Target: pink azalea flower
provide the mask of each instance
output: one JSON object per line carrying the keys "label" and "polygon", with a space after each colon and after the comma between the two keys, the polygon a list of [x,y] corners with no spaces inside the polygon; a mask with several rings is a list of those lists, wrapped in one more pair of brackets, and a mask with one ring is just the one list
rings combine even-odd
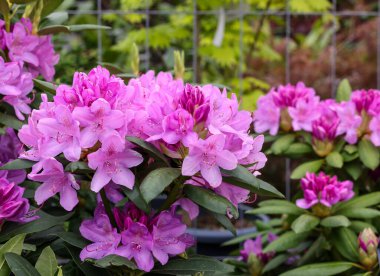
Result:
{"label": "pink azalea flower", "polygon": [[261,133],[269,131],[270,135],[276,135],[278,131],[280,123],[280,108],[276,106],[273,99],[273,95],[270,93],[258,99],[257,105],[257,109],[254,113],[254,125],[256,133]]}
{"label": "pink azalea flower", "polygon": [[80,157],[81,150],[79,140],[80,136],[79,123],[78,121],[74,119],[70,111],[67,107],[62,105],[57,105],[55,111],[54,118],[44,118],[40,119],[37,125],[37,129],[47,137],[49,137],[51,143],[49,147],[44,146],[44,150],[48,151],[51,155],[52,158],[62,152],[69,161],[78,161]]}
{"label": "pink azalea flower", "polygon": [[380,116],[379,116],[372,118],[369,125],[369,128],[371,132],[370,139],[372,143],[376,146],[380,146]]}
{"label": "pink azalea flower", "polygon": [[77,194],[76,190],[79,190],[79,186],[75,179],[73,175],[64,171],[62,164],[53,158],[50,158],[40,162],[42,170],[40,173],[36,172],[33,172],[28,175],[29,179],[36,181],[43,182],[43,184],[38,187],[35,193],[35,199],[37,204],[41,205],[48,199],[52,197],[59,192],[60,196],[60,204],[65,210],[70,211],[77,205],[78,201]]}
{"label": "pink azalea flower", "polygon": [[122,111],[116,110],[111,110],[110,104],[104,99],[100,98],[92,103],[90,107],[76,107],[73,111],[73,118],[80,122],[80,126],[84,128],[81,131],[80,137],[80,141],[81,147],[85,148],[89,148],[95,145],[97,141],[106,136],[112,131],[122,127],[124,123],[124,115]]}
{"label": "pink azalea flower", "polygon": [[[275,252],[273,251],[265,253],[263,251],[262,239],[260,235],[258,236],[257,236],[255,240],[249,239],[245,241],[243,246],[243,250],[240,251],[241,259],[246,262],[248,261],[250,255],[252,254],[254,255],[264,264],[268,263],[275,255]],[[270,243],[277,239],[276,235],[272,233],[268,233],[268,239],[269,243]]]}
{"label": "pink azalea flower", "polygon": [[313,173],[307,173],[305,177],[301,181],[301,187],[304,193],[304,198],[300,199],[296,201],[297,206],[304,209],[308,209],[313,206],[319,203],[329,208],[341,201],[346,201],[350,199],[354,196],[353,187],[353,183],[350,181],[344,181],[342,182],[338,181],[336,176],[332,177],[321,172],[317,175]]}
{"label": "pink azalea flower", "polygon": [[194,121],[192,117],[186,110],[182,109],[177,109],[175,112],[165,117],[163,121],[163,127],[164,131],[162,135],[162,139],[169,144],[175,144],[181,141],[185,146],[190,144],[192,141],[197,140],[197,134],[193,130],[194,125]]}
{"label": "pink azalea flower", "polygon": [[88,155],[89,167],[96,171],[91,183],[91,188],[94,192],[98,192],[112,180],[115,184],[122,185],[130,189],[133,189],[135,177],[129,168],[139,165],[143,160],[142,156],[138,153],[126,147],[124,140],[118,134],[113,134],[103,139],[102,143],[102,147],[97,151]]}
{"label": "pink azalea flower", "polygon": [[113,228],[108,217],[105,212],[103,204],[99,204],[95,211],[94,218],[90,220],[83,221],[79,229],[82,236],[87,239],[93,242],[93,243],[87,246],[81,251],[80,255],[80,259],[83,261],[88,258],[93,259],[100,259],[106,256],[111,254],[115,254],[120,243],[121,239],[121,235],[117,233],[117,229]]}
{"label": "pink azalea flower", "polygon": [[292,124],[293,130],[297,131],[301,130],[310,131],[312,130],[312,122],[320,117],[320,113],[318,109],[319,99],[318,97],[310,97],[303,99],[299,99],[295,105],[295,107],[289,107],[288,110],[289,114],[292,119]]}
{"label": "pink azalea flower", "polygon": [[354,102],[342,102],[336,109],[340,122],[337,129],[337,135],[345,134],[345,139],[348,143],[352,144],[356,143],[358,138],[358,134],[357,130],[360,126],[362,122],[361,116],[356,113],[356,108]]}
{"label": "pink azalea flower", "polygon": [[199,215],[199,207],[194,202],[189,199],[185,198],[181,198],[174,203],[173,203],[172,207],[174,207],[174,209],[178,206],[179,206],[185,211],[186,211],[190,219],[193,220]]}
{"label": "pink azalea flower", "polygon": [[220,167],[227,170],[232,170],[236,168],[237,164],[237,159],[230,151],[224,150],[225,139],[223,135],[212,135],[205,140],[199,139],[197,143],[193,143],[190,147],[189,155],[185,157],[182,166],[182,174],[188,176],[192,176],[200,171],[202,176],[212,187],[216,187],[220,185],[222,181],[222,177],[219,166]]}
{"label": "pink azalea flower", "polygon": [[207,120],[210,109],[210,106],[208,101],[209,99],[204,96],[202,92],[202,88],[198,86],[193,86],[187,83],[184,88],[183,92],[179,100],[179,104],[193,116],[196,123],[203,122]]}
{"label": "pink azalea flower", "polygon": [[264,142],[264,135],[259,135],[254,138],[254,139],[250,140],[250,144],[251,146],[249,154],[245,157],[240,160],[239,161],[240,164],[245,165],[249,165],[249,170],[255,174],[255,175],[259,174],[258,170],[262,169],[265,165],[267,161],[267,158],[263,152],[261,152]]}

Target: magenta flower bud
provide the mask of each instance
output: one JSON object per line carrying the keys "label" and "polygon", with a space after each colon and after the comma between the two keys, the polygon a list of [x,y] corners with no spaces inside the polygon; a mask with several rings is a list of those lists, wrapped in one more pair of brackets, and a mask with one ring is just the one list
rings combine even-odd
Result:
{"label": "magenta flower bud", "polygon": [[339,182],[336,176],[329,176],[322,172],[317,175],[313,173],[307,173],[305,177],[301,179],[301,187],[304,193],[304,198],[296,200],[296,205],[301,208],[306,209],[313,207],[316,215],[323,216],[328,215],[328,211],[331,207],[339,202],[346,201],[350,199],[354,196],[353,187],[353,183],[350,181],[345,181]]}
{"label": "magenta flower bud", "polygon": [[353,92],[351,96],[351,101],[354,102],[357,111],[360,115],[364,110],[367,114],[369,112],[371,107],[377,97],[378,98],[380,95],[380,91],[378,90],[372,89],[367,90],[358,90]]}
{"label": "magenta flower bud", "polygon": [[202,88],[199,86],[193,86],[190,84],[186,84],[183,92],[179,100],[179,104],[186,110],[191,114],[192,114],[196,122],[197,123],[206,121],[210,110],[210,107],[204,96],[202,92]]}
{"label": "magenta flower bud", "polygon": [[7,180],[3,178],[0,178],[0,226],[6,221],[21,222],[26,222],[35,219],[35,217],[32,218],[28,217],[29,208],[29,204],[28,200],[22,197],[25,189],[20,187],[13,183],[11,183]]}
{"label": "magenta flower bud", "polygon": [[362,264],[369,270],[376,265],[378,261],[376,260],[378,259],[377,254],[377,247],[379,243],[379,240],[371,228],[365,228],[359,235],[358,239],[359,249],[359,257],[361,264]]}

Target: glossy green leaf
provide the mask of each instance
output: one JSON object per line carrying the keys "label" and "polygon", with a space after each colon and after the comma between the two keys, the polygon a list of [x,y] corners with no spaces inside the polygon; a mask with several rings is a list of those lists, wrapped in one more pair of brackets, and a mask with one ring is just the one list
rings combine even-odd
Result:
{"label": "glossy green leaf", "polygon": [[282,215],[283,214],[288,214],[299,215],[305,212],[305,210],[297,207],[298,206],[292,205],[287,206],[283,205],[284,206],[269,206],[261,207],[250,210],[249,210],[245,213],[250,214],[269,214],[273,215],[278,214]]}
{"label": "glossy green leaf", "polygon": [[376,233],[378,232],[376,228],[371,224],[366,222],[354,220],[351,220],[351,226],[350,224],[349,229],[353,230],[357,234],[361,232],[366,228],[370,228],[371,229]]}
{"label": "glossy green leaf", "polygon": [[269,232],[270,231],[258,231],[260,232],[255,232],[242,235],[234,238],[230,240],[223,243],[222,246],[227,246],[241,243],[248,239],[252,239],[260,235],[263,236]]}
{"label": "glossy green leaf", "polygon": [[296,156],[308,154],[312,152],[313,152],[312,148],[310,145],[303,143],[294,143],[290,145],[287,150],[285,150],[284,154],[288,156]]}
{"label": "glossy green leaf", "polygon": [[41,276],[35,268],[24,258],[14,253],[5,253],[5,258],[10,269],[15,276]]}
{"label": "glossy green leaf", "polygon": [[307,162],[300,165],[294,169],[291,175],[291,179],[299,179],[303,178],[306,174],[308,172],[318,172],[323,164],[325,160],[321,159],[320,160],[316,160]]}
{"label": "glossy green leaf", "polygon": [[272,144],[271,149],[274,154],[278,155],[286,151],[293,142],[295,139],[295,135],[293,134],[288,134],[279,138]]}
{"label": "glossy green leaf", "polygon": [[94,171],[88,166],[87,162],[79,161],[75,162],[72,162],[68,164],[65,168],[65,171],[72,172],[70,173],[79,172],[86,173]]}
{"label": "glossy green leaf", "polygon": [[137,268],[136,264],[134,262],[127,259],[121,256],[117,255],[109,255],[99,260],[95,260],[94,265],[98,266],[99,267],[106,268],[112,266],[124,266],[129,268],[133,270],[136,270]]}
{"label": "glossy green leaf", "polygon": [[156,148],[151,144],[140,139],[136,137],[132,137],[130,136],[126,138],[128,141],[138,146],[152,154],[155,158],[162,161],[168,165],[169,167],[170,165],[170,164],[166,157]]}
{"label": "glossy green leaf", "polygon": [[337,216],[332,216],[322,219],[321,224],[322,226],[330,228],[341,227],[348,227],[350,224],[350,222],[347,217],[346,217],[342,215],[335,215]]}
{"label": "glossy green leaf", "polygon": [[125,194],[138,208],[142,210],[146,213],[150,213],[150,208],[142,196],[139,188],[138,185],[134,185],[133,190],[127,189],[128,188],[124,189],[123,190]]}
{"label": "glossy green leaf", "polygon": [[284,273],[280,274],[280,276],[303,276],[307,275],[314,276],[327,276],[336,275],[338,274],[346,271],[355,266],[354,265],[354,264],[346,262],[325,262],[327,263],[322,263],[306,265],[295,269],[290,270]]}
{"label": "glossy green leaf", "polygon": [[43,18],[47,16],[56,10],[63,2],[63,0],[44,0],[43,3],[43,9],[41,14],[41,18]]}
{"label": "glossy green leaf", "polygon": [[1,246],[0,251],[0,276],[8,276],[10,273],[10,269],[7,263],[6,264],[5,255],[3,254],[11,252],[17,254],[21,254],[23,247],[23,245],[26,234],[20,234],[16,236],[7,241],[4,245]]}
{"label": "glossy green leaf", "polygon": [[265,200],[258,203],[258,207],[277,206],[287,206],[296,207],[296,205],[294,203],[284,199],[273,199],[269,200]]}
{"label": "glossy green leaf", "polygon": [[299,266],[309,262],[314,259],[320,257],[324,249],[323,246],[326,241],[326,238],[321,234],[313,243],[304,254],[301,255],[301,257],[297,263],[297,266]]}
{"label": "glossy green leaf", "polygon": [[48,35],[60,33],[66,33],[82,31],[95,30],[107,30],[111,28],[107,26],[96,25],[92,24],[82,24],[80,25],[72,25],[68,26],[60,25],[55,25],[47,26],[39,30],[38,33],[40,35]]}
{"label": "glossy green leaf", "polygon": [[311,232],[306,232],[300,233],[298,234],[292,231],[288,231],[269,244],[265,247],[264,252],[274,251],[276,252],[280,252],[296,247],[307,238],[310,233]]}
{"label": "glossy green leaf", "polygon": [[233,271],[233,266],[223,263],[212,257],[196,255],[197,256],[191,256],[187,259],[182,259],[178,258],[169,260],[167,264],[163,266],[158,266],[154,268],[152,272],[155,272],[160,274],[179,275],[194,275],[197,273],[211,273],[220,272],[227,273]]}
{"label": "glossy green leaf", "polygon": [[72,216],[72,213],[62,216],[50,216],[40,211],[36,213],[40,218],[30,222],[23,224],[14,224],[8,227],[4,227],[0,234],[0,242],[3,242],[19,234],[25,233],[26,234],[34,233],[46,230],[52,227],[63,223]]}
{"label": "glossy green leaf", "polygon": [[75,233],[69,232],[60,232],[54,234],[67,243],[74,246],[78,248],[82,248],[82,249],[90,243],[86,240],[80,235]]}
{"label": "glossy green leaf", "polygon": [[7,114],[0,113],[0,123],[6,126],[14,129],[17,130],[21,129],[22,125],[23,127],[23,122],[19,120],[15,117]]}
{"label": "glossy green leaf", "polygon": [[338,210],[347,209],[363,208],[379,204],[380,204],[380,192],[373,192],[368,194],[354,198],[348,201],[341,203],[334,208],[336,213]]}
{"label": "glossy green leaf", "polygon": [[264,195],[280,197],[284,198],[284,195],[280,192],[273,186],[257,178],[249,171],[244,167],[239,165],[233,170],[221,170],[224,175],[223,177],[223,181],[231,184],[237,186],[244,188],[260,195]]}
{"label": "glossy green leaf", "polygon": [[185,185],[184,190],[185,195],[195,203],[212,212],[224,215],[231,213],[236,219],[239,215],[238,210],[230,201],[225,198],[214,193],[207,189],[191,185]]}
{"label": "glossy green leaf", "polygon": [[265,265],[263,269],[263,273],[270,271],[278,267],[282,264],[289,259],[289,255],[285,254],[282,254],[278,255],[272,259]]}
{"label": "glossy green leaf", "polygon": [[70,255],[72,260],[73,260],[76,265],[81,271],[85,276],[102,275],[107,275],[105,270],[101,268],[97,268],[91,265],[87,262],[82,262],[79,257],[81,250],[81,249],[65,244],[64,246]]}
{"label": "glossy green leaf", "polygon": [[40,89],[40,90],[49,92],[55,95],[57,86],[49,82],[44,81],[36,79],[33,79],[34,85]]}
{"label": "glossy green leaf", "polygon": [[369,208],[355,208],[353,209],[344,209],[335,213],[338,214],[343,215],[349,218],[364,219],[372,219],[380,216],[380,211],[378,210],[373,209]]}
{"label": "glossy green leaf", "polygon": [[362,167],[361,165],[356,163],[357,162],[351,162],[353,163],[346,164],[344,167],[344,168],[347,172],[354,180],[358,180],[363,171]]}
{"label": "glossy green leaf", "polygon": [[31,3],[37,1],[35,0],[9,0],[10,3],[19,4],[26,4]]}
{"label": "glossy green leaf", "polygon": [[359,153],[359,157],[363,164],[367,167],[372,170],[376,169],[379,166],[380,162],[380,157],[378,148],[373,145],[370,141],[365,139],[361,139],[359,143],[359,148],[358,146]]}
{"label": "glossy green leaf", "polygon": [[27,169],[32,167],[36,162],[31,161],[23,159],[17,159],[7,163],[0,167],[0,170],[12,170]]}
{"label": "glossy green leaf", "polygon": [[327,154],[326,160],[327,164],[331,166],[331,167],[338,168],[342,168],[343,166],[343,158],[341,154],[337,152],[331,152],[328,156]]}
{"label": "glossy green leaf", "polygon": [[349,101],[350,99],[351,94],[352,90],[351,86],[348,80],[347,79],[343,79],[339,84],[337,91],[336,98],[337,101],[340,102],[345,101]]}
{"label": "glossy green leaf", "polygon": [[312,215],[307,214],[303,214],[293,221],[291,227],[295,233],[300,233],[313,230],[319,223],[320,222],[319,218],[316,217]]}
{"label": "glossy green leaf", "polygon": [[148,203],[162,193],[166,187],[167,187],[177,178],[181,175],[181,170],[177,168],[166,167],[164,168],[159,168],[150,172],[143,180],[140,186],[140,191],[142,196],[145,200]]}
{"label": "glossy green leaf", "polygon": [[228,230],[235,236],[236,236],[236,230],[234,226],[230,220],[230,219],[226,217],[226,215],[219,214],[215,213],[212,213],[212,214],[215,218],[222,226]]}
{"label": "glossy green leaf", "polygon": [[35,265],[36,270],[42,275],[50,276],[54,276],[57,270],[58,263],[54,252],[51,248],[52,247],[48,246],[44,248]]}
{"label": "glossy green leaf", "polygon": [[351,230],[347,228],[342,227],[334,231],[334,234],[332,240],[334,246],[343,257],[351,261],[356,262],[358,261],[358,248],[357,235]]}

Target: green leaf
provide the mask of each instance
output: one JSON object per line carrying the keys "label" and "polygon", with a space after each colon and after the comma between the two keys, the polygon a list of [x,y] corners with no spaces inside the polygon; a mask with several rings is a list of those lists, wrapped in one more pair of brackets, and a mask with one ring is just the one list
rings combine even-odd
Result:
{"label": "green leaf", "polygon": [[[256,237],[260,235],[263,236],[269,232],[269,231],[265,230],[267,231],[263,231],[250,233],[243,235],[237,237],[223,243],[222,246],[227,246],[241,243],[248,239],[251,239]],[[273,232],[274,234],[274,231],[270,231]]]}
{"label": "green leaf", "polygon": [[287,260],[288,260],[289,256],[290,255],[285,254],[281,254],[275,257],[267,263],[264,267],[262,272],[264,273],[272,270],[278,267],[282,264]]}
{"label": "green leaf", "polygon": [[86,173],[94,171],[90,168],[89,169],[87,162],[79,161],[76,162],[72,162],[68,164],[65,168],[65,171],[72,172],[70,173],[79,172]]}
{"label": "green leaf", "polygon": [[0,170],[15,170],[31,168],[36,162],[22,159],[17,159],[7,163],[0,167]]}
{"label": "green leaf", "polygon": [[376,169],[379,166],[380,160],[379,150],[368,140],[364,139],[361,139],[359,143],[359,149],[358,147],[360,161],[361,160],[362,161],[364,165],[372,170]]}
{"label": "green leaf", "polygon": [[295,139],[295,135],[293,134],[288,134],[279,138],[272,144],[271,149],[274,154],[278,155],[286,151],[293,142]]}
{"label": "green leaf", "polygon": [[375,205],[380,203],[380,192],[373,192],[359,197],[357,197],[348,201],[341,203],[334,208],[335,210],[333,211],[337,212],[339,210],[346,209],[350,209],[363,208]]}
{"label": "green leaf", "polygon": [[287,200],[279,199],[275,199],[271,200],[265,200],[258,203],[258,207],[277,206],[288,206],[295,207],[297,206],[293,203]]}
{"label": "green leaf", "polygon": [[179,275],[194,275],[197,273],[211,273],[220,272],[227,273],[233,271],[233,266],[223,263],[211,257],[205,256],[195,255],[197,256],[191,256],[187,259],[182,259],[178,258],[169,260],[167,264],[163,266],[158,266],[152,271],[160,274]]}
{"label": "green leaf", "polygon": [[6,126],[14,129],[17,130],[21,129],[22,125],[23,127],[23,122],[19,120],[13,116],[11,116],[7,114],[0,113],[0,123]]}
{"label": "green leaf", "polygon": [[350,225],[350,221],[345,216],[341,215],[335,215],[337,216],[332,216],[324,218],[321,222],[321,225],[325,227],[331,228],[340,227],[347,227]]}
{"label": "green leaf", "polygon": [[55,25],[47,26],[43,28],[38,31],[38,35],[49,35],[59,33],[66,33],[82,31],[93,30],[108,30],[112,28],[109,28],[111,27],[92,24],[83,24],[79,25],[72,25],[68,26],[60,25]]}
{"label": "green leaf", "polygon": [[23,244],[26,234],[20,234],[16,236],[7,241],[4,245],[1,246],[0,251],[0,276],[7,276],[10,274],[10,270],[8,265],[5,261],[5,258],[4,254],[6,253],[13,252],[11,253],[21,254],[23,248]]}
{"label": "green leaf", "polygon": [[164,167],[166,168],[159,168],[150,172],[143,180],[140,186],[140,191],[142,196],[145,200],[148,203],[162,193],[166,187],[167,187],[177,178],[181,175],[181,170],[177,168]]}
{"label": "green leaf", "polygon": [[284,195],[280,192],[273,186],[257,178],[249,171],[244,167],[239,165],[233,170],[226,170],[222,169],[221,171],[226,176],[223,176],[223,181],[231,184],[237,186],[241,187],[257,194],[262,195],[274,196],[284,198]]}
{"label": "green leaf", "polygon": [[10,3],[19,4],[26,4],[31,3],[37,1],[35,0],[9,0]]}
{"label": "green leaf", "polygon": [[341,228],[337,229],[334,233],[332,241],[334,246],[343,257],[351,261],[356,262],[358,261],[358,248],[357,235],[351,230],[347,228]]}
{"label": "green leaf", "polygon": [[378,210],[367,208],[361,208],[347,209],[347,208],[335,213],[338,214],[343,215],[349,218],[366,219],[372,219],[377,217],[380,216],[380,211]]}
{"label": "green leaf", "polygon": [[56,10],[63,2],[63,0],[44,0],[43,3],[43,9],[41,14],[41,18],[43,18],[47,16]]}
{"label": "green leaf", "polygon": [[363,171],[362,167],[361,165],[356,163],[357,162],[353,162],[353,163],[346,164],[344,167],[347,172],[354,180],[358,180],[361,175]]}
{"label": "green leaf", "polygon": [[170,164],[166,157],[156,148],[151,144],[140,139],[135,137],[127,137],[126,139],[130,142],[138,146],[152,154],[153,154],[154,157],[162,161],[168,165],[169,167],[170,165]]}
{"label": "green leaf", "polygon": [[345,101],[349,101],[351,95],[352,89],[348,80],[347,79],[343,79],[339,84],[337,91],[336,98],[337,101],[340,102]]}
{"label": "green leaf", "polygon": [[89,243],[87,240],[83,239],[84,238],[80,235],[75,233],[69,232],[60,232],[54,234],[67,243],[74,246],[78,248],[82,248],[82,249],[88,245]]}
{"label": "green leaf", "polygon": [[129,268],[133,270],[136,270],[137,268],[136,264],[133,262],[121,256],[112,254],[107,256],[106,256],[99,260],[95,260],[94,262],[94,266],[95,265],[102,268],[106,268],[112,266],[124,266]]}
{"label": "green leaf", "polygon": [[312,260],[319,257],[324,249],[322,245],[326,242],[326,238],[325,238],[322,233],[313,243],[309,248],[301,257],[297,263],[297,266],[299,266],[311,261]]}
{"label": "green leaf", "polygon": [[312,215],[304,214],[300,216],[295,220],[294,220],[291,226],[291,227],[295,233],[300,233],[313,230],[319,223],[320,222],[319,218],[316,217]]}
{"label": "green leaf", "polygon": [[228,230],[235,236],[237,235],[236,230],[234,226],[230,220],[225,215],[213,213],[212,214],[215,218],[222,226]]}
{"label": "green leaf", "polygon": [[245,213],[250,214],[271,214],[273,215],[278,214],[282,215],[283,214],[288,214],[299,215],[305,212],[304,209],[298,208],[297,206],[293,205],[286,206],[284,205],[282,206],[267,206],[249,210]]}
{"label": "green leaf", "polygon": [[236,219],[239,215],[237,208],[227,199],[212,192],[210,190],[191,185],[185,185],[184,192],[189,199],[208,210],[212,212],[224,215],[226,215],[229,211]]}
{"label": "green leaf", "polygon": [[327,164],[331,166],[331,167],[338,168],[342,168],[343,164],[343,158],[341,154],[337,152],[331,152],[328,156],[327,154],[326,160]]}
{"label": "green leaf", "polygon": [[300,165],[296,168],[294,170],[291,175],[291,179],[299,179],[303,178],[306,174],[308,172],[318,172],[322,165],[323,165],[324,161],[323,159],[319,159],[321,160],[316,160],[307,162]]}
{"label": "green leaf", "polygon": [[289,249],[296,247],[307,238],[310,233],[311,232],[306,232],[300,233],[298,234],[292,231],[288,231],[272,242],[265,247],[264,251],[265,253],[271,251],[279,252],[288,250]]}
{"label": "green leaf", "polygon": [[351,224],[349,228],[350,229],[354,231],[355,233],[359,233],[363,231],[365,228],[369,228],[373,230],[376,234],[377,232],[377,230],[372,224],[361,221],[355,221],[351,220]]}
{"label": "green leaf", "polygon": [[0,234],[0,242],[6,241],[15,236],[19,234],[29,234],[38,232],[46,230],[52,227],[63,223],[72,216],[72,213],[62,216],[51,216],[40,211],[36,213],[40,218],[30,222],[23,224],[14,224],[8,227],[4,227]]}
{"label": "green leaf", "polygon": [[33,79],[34,85],[40,89],[40,90],[49,92],[55,95],[56,90],[57,86],[49,82],[44,81],[36,79]]}
{"label": "green leaf", "polygon": [[280,274],[280,276],[303,276],[307,275],[318,276],[329,276],[338,274],[348,270],[353,267],[354,267],[354,264],[347,262],[325,262],[327,263],[322,263],[306,265],[292,270],[290,270],[284,273]]}
{"label": "green leaf", "polygon": [[35,265],[36,270],[42,275],[50,276],[54,276],[57,269],[58,264],[56,258],[54,251],[52,250],[50,246],[48,246],[44,248]]}
{"label": "green leaf", "polygon": [[311,146],[307,144],[303,143],[292,143],[284,153],[285,155],[292,156],[296,156],[308,154],[312,152],[313,151]]}
{"label": "green leaf", "polygon": [[41,276],[38,272],[27,260],[20,256],[14,253],[5,253],[5,258],[11,270],[15,276]]}
{"label": "green leaf", "polygon": [[150,208],[148,204],[147,204],[142,196],[139,188],[138,185],[134,185],[133,190],[127,189],[128,188],[124,189],[123,190],[126,195],[138,208],[142,210],[146,213],[150,213]]}

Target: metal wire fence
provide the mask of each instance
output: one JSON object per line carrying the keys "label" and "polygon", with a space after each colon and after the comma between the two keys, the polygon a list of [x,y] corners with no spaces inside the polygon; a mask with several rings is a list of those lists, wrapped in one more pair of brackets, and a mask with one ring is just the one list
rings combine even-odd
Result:
{"label": "metal wire fence", "polygon": [[[197,17],[207,15],[218,16],[220,10],[198,10],[197,1],[203,0],[192,0],[192,10],[185,10],[181,11],[175,10],[158,10],[150,9],[149,0],[145,0],[147,7],[143,10],[136,10],[132,11],[124,10],[106,10],[102,9],[102,0],[97,0],[97,10],[72,10],[68,11],[69,15],[89,14],[97,16],[97,24],[102,25],[102,19],[103,15],[111,14],[122,15],[145,15],[145,21],[146,35],[144,48],[144,65],[145,69],[149,69],[151,56],[149,38],[149,29],[151,26],[151,16],[182,14],[192,15],[193,19],[192,42],[193,41],[192,58],[193,82],[197,83],[197,71],[199,67],[198,52],[199,29]],[[242,93],[241,84],[243,76],[244,56],[243,29],[243,21],[246,16],[255,16],[258,18],[266,16],[277,16],[285,18],[285,39],[286,43],[284,60],[285,70],[285,81],[290,83],[292,70],[290,60],[290,42],[292,31],[292,18],[296,16],[323,16],[326,12],[312,12],[304,13],[295,12],[290,10],[290,0],[284,0],[285,5],[285,9],[276,11],[268,10],[248,10],[244,0],[240,0],[239,4],[237,9],[226,9],[224,15],[238,17],[240,24],[239,40],[240,56],[237,69],[237,74],[239,78],[239,96]],[[334,16],[334,18],[355,17],[373,17],[377,18],[377,48],[377,52],[372,54],[377,57],[377,70],[376,74],[377,82],[377,88],[380,89],[380,0],[377,1],[377,11],[337,11],[337,0],[331,0],[331,9],[328,13]],[[337,85],[336,68],[337,70],[337,21],[334,19],[334,30],[331,41],[330,68],[331,90],[331,97],[334,97]],[[285,184],[284,190],[287,198],[290,198],[291,193],[290,172],[291,168],[290,159],[285,160],[285,167],[286,171],[284,180]],[[102,37],[103,33],[99,30],[97,33],[97,58],[100,64],[103,60],[103,50]],[[313,0],[303,0],[306,1],[315,1]]]}

